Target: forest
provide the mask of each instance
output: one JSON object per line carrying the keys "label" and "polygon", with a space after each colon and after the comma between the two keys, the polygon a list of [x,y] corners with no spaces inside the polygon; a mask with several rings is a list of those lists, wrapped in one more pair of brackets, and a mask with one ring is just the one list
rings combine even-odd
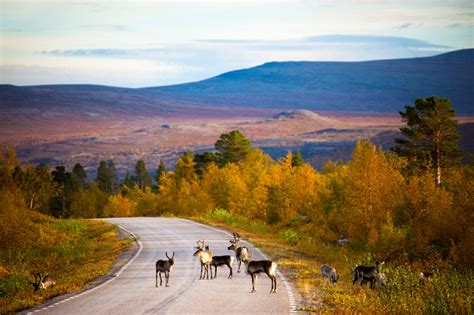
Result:
{"label": "forest", "polygon": [[[343,310],[386,311],[433,310],[448,313],[472,310],[472,287],[474,260],[474,166],[471,158],[458,149],[455,116],[448,99],[432,97],[418,100],[400,114],[407,126],[401,129],[404,136],[389,153],[366,141],[358,141],[348,163],[329,161],[320,172],[306,163],[299,152],[290,152],[281,160],[274,160],[257,148],[238,130],[223,134],[216,141],[214,151],[200,154],[186,152],[177,158],[175,170],[166,170],[162,162],[155,174],[149,174],[143,160],[137,161],[135,169],[120,182],[113,161],[100,161],[96,179],[90,180],[79,163],[70,172],[60,165],[51,171],[44,165],[24,165],[16,159],[14,150],[2,146],[0,157],[0,211],[1,269],[8,269],[7,254],[10,248],[19,244],[32,250],[34,244],[29,238],[52,237],[49,230],[40,231],[40,236],[32,232],[34,221],[50,218],[90,218],[136,216],[178,216],[219,222],[255,234],[277,239],[306,257],[298,256],[303,265],[295,268],[303,273],[314,257],[334,257],[336,265],[352,266],[358,261],[369,261],[369,253],[386,261],[392,284],[389,289],[367,293],[374,298],[363,307],[348,298],[350,278],[337,293],[342,296],[338,303],[330,301],[333,291],[327,291],[323,299],[326,305],[335,305]],[[437,273],[444,284],[440,293],[433,287],[429,292],[412,289],[416,279],[406,270],[415,271],[429,270]],[[347,239],[347,245],[342,247],[337,245],[339,239]],[[409,293],[414,300],[401,299]],[[350,277],[349,267],[346,276]]]}

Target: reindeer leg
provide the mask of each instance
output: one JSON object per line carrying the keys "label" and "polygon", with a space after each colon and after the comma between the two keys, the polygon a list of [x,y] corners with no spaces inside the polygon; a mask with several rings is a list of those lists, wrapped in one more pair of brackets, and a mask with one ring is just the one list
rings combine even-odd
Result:
{"label": "reindeer leg", "polygon": [[161,271],[159,272],[160,282],[160,286],[162,286],[162,280]]}
{"label": "reindeer leg", "polygon": [[201,269],[200,276],[199,280],[202,280],[203,270],[204,265],[201,263]]}
{"label": "reindeer leg", "polygon": [[227,266],[229,267],[230,273],[228,277],[228,279],[232,279],[233,273],[232,267],[229,263]]}
{"label": "reindeer leg", "polygon": [[155,287],[158,287],[158,272],[157,270],[155,277],[156,275],[156,282]]}
{"label": "reindeer leg", "polygon": [[165,271],[165,272],[166,285],[164,286],[169,287],[169,271]]}
{"label": "reindeer leg", "polygon": [[[217,278],[217,265],[215,265],[214,275],[214,279]],[[212,275],[211,273],[211,277],[212,279]]]}
{"label": "reindeer leg", "polygon": [[252,289],[251,293],[252,293],[256,292],[255,288],[256,280],[256,275],[252,274],[251,273],[252,281]]}
{"label": "reindeer leg", "polygon": [[238,268],[237,272],[240,273],[241,261],[239,258],[238,263]]}

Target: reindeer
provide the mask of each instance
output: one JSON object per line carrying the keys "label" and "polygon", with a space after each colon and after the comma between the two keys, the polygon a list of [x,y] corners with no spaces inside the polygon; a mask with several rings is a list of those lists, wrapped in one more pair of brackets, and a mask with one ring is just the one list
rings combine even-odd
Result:
{"label": "reindeer", "polygon": [[370,283],[370,287],[373,288],[375,287],[375,283],[377,282],[384,286],[386,285],[384,277],[379,268],[385,263],[384,261],[380,262],[372,255],[375,262],[375,266],[367,266],[361,265],[356,267],[354,273],[353,285],[360,280],[361,286],[366,284],[368,282]]}
{"label": "reindeer", "polygon": [[46,273],[47,274],[44,274],[40,272],[35,272],[31,274],[34,276],[35,280],[34,282],[29,281],[32,285],[34,289],[34,291],[39,291],[37,290],[41,289],[45,290],[55,285],[56,284],[56,280],[51,276]]}
{"label": "reindeer", "polygon": [[270,260],[265,260],[255,261],[243,260],[246,267],[246,273],[252,277],[252,289],[251,293],[257,292],[255,287],[257,280],[257,275],[262,272],[263,272],[270,278],[272,282],[272,286],[270,292],[271,293],[276,293],[277,288],[276,277],[276,273],[277,263]]}
{"label": "reindeer", "polygon": [[[212,279],[212,268],[209,268],[212,262],[213,256],[207,245],[204,249],[198,246],[199,247],[196,247],[197,251],[193,254],[193,256],[198,257],[200,257],[201,265],[200,280],[204,279],[206,277],[207,281],[209,278],[209,269],[210,269],[211,277],[211,281]],[[204,276],[203,273],[203,268],[204,270]]]}
{"label": "reindeer", "polygon": [[158,287],[158,275],[159,273],[160,283],[160,287],[162,284],[162,278],[161,273],[164,273],[165,275],[166,282],[165,286],[169,288],[169,276],[173,266],[174,262],[175,253],[173,251],[173,254],[171,258],[167,255],[166,251],[165,254],[168,259],[169,260],[158,260],[156,263],[156,287]]}
{"label": "reindeer", "polygon": [[214,274],[214,278],[218,277],[217,276],[217,267],[220,266],[226,265],[229,269],[230,273],[229,274],[228,279],[232,279],[233,273],[232,265],[233,263],[234,257],[229,255],[226,255],[222,256],[214,256],[212,257],[211,266],[211,280],[212,278],[212,266],[216,267],[215,268]]}
{"label": "reindeer", "polygon": [[243,261],[244,263],[250,259],[248,248],[238,245],[238,243],[240,239],[240,235],[237,233],[233,233],[233,235],[234,239],[229,241],[232,245],[228,247],[228,250],[234,250],[238,263],[238,268],[237,272],[240,273],[241,262]]}
{"label": "reindeer", "polygon": [[336,284],[339,278],[339,275],[337,275],[336,270],[336,269],[328,265],[325,265],[325,264],[320,267],[322,278],[322,283],[324,283],[324,279],[327,277],[331,284]]}
{"label": "reindeer", "polygon": [[428,272],[424,271],[426,272],[420,272],[419,275],[419,283],[420,285],[424,285],[433,279],[434,274],[432,272]]}

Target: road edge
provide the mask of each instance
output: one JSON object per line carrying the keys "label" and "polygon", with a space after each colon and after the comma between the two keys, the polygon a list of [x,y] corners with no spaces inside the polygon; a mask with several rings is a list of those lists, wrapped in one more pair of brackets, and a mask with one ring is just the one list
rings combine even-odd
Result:
{"label": "road edge", "polygon": [[[284,274],[277,270],[277,274],[281,281],[284,285],[288,296],[290,307],[289,313],[294,314],[299,313],[296,302],[294,291],[291,285]],[[223,233],[227,235],[232,238],[234,236],[226,230],[214,227],[194,221],[190,219],[176,218],[181,220],[199,225],[209,229]],[[254,249],[262,256],[266,259],[269,259],[267,255],[260,250],[257,246],[246,241],[243,241],[248,244],[251,244]]]}
{"label": "road edge", "polygon": [[125,264],[123,264],[119,269],[114,269],[114,266],[112,265],[111,271],[105,275],[98,278],[90,282],[91,287],[87,287],[77,292],[71,293],[66,294],[52,298],[46,301],[42,304],[26,310],[20,312],[17,314],[33,314],[41,311],[45,311],[56,306],[74,299],[81,296],[88,294],[114,281],[140,254],[143,248],[142,244],[136,235],[124,227],[117,223],[118,228],[127,233],[134,239],[134,243],[139,246],[138,248],[134,248],[124,253],[134,252]]}

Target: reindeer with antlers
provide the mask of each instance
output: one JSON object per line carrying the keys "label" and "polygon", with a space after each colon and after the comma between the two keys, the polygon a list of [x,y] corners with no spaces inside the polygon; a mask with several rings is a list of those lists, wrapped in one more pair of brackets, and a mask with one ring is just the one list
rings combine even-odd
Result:
{"label": "reindeer with antlers", "polygon": [[34,282],[29,281],[32,285],[34,289],[34,291],[39,291],[37,290],[41,289],[45,290],[55,285],[56,281],[53,277],[46,273],[36,272],[32,273],[35,279]]}
{"label": "reindeer with antlers", "polygon": [[250,260],[250,257],[249,252],[247,247],[240,246],[238,243],[240,240],[240,235],[237,233],[233,233],[233,235],[234,239],[229,241],[232,245],[228,247],[228,250],[234,250],[238,263],[238,268],[237,272],[241,273],[240,272],[241,263],[244,262],[245,264],[245,262]]}
{"label": "reindeer with antlers", "polygon": [[377,260],[375,256],[372,253],[371,255],[375,263],[375,266],[368,266],[360,265],[355,268],[354,274],[353,285],[360,280],[361,286],[367,283],[370,283],[370,287],[373,288],[375,287],[375,283],[377,282],[384,287],[386,285],[385,280],[380,268],[385,263],[385,259],[382,261]]}
{"label": "reindeer with antlers", "polygon": [[211,264],[213,259],[212,254],[210,250],[208,245],[205,245],[205,241],[204,240],[200,240],[195,242],[199,245],[196,247],[197,251],[192,255],[200,258],[201,265],[200,280],[205,279],[203,278],[209,279],[209,270],[210,268],[211,276],[211,281],[212,279],[212,271]]}
{"label": "reindeer with antlers", "polygon": [[171,258],[167,255],[166,251],[165,254],[168,259],[169,260],[158,260],[156,263],[156,287],[158,287],[158,275],[159,273],[160,283],[160,287],[162,284],[162,278],[161,274],[164,273],[166,282],[165,286],[169,288],[169,276],[173,266],[174,262],[175,253],[173,251],[173,254]]}

